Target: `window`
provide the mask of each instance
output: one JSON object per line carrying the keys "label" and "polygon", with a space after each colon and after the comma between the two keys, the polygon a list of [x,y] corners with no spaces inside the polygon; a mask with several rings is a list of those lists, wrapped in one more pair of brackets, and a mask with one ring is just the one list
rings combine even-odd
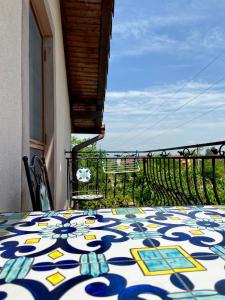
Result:
{"label": "window", "polygon": [[44,154],[44,101],[43,96],[44,92],[43,81],[43,38],[39,29],[35,16],[33,12],[32,7],[30,7],[29,24],[29,99],[30,137],[30,141],[31,155],[35,153],[41,156]]}

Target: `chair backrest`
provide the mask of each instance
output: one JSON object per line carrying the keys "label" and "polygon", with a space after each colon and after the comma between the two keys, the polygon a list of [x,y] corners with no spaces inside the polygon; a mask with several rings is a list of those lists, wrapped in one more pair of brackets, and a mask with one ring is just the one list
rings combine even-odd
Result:
{"label": "chair backrest", "polygon": [[27,180],[31,198],[33,209],[34,211],[41,210],[39,211],[44,211],[53,210],[53,203],[48,177],[46,166],[44,158],[41,159],[41,158],[35,155],[32,158],[30,165],[29,166],[28,157],[24,155],[23,160],[24,164],[26,173]]}

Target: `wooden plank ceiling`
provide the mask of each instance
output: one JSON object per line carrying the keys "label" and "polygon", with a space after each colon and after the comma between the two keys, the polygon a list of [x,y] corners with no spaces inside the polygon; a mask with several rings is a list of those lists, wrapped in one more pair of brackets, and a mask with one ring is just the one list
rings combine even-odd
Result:
{"label": "wooden plank ceiling", "polygon": [[100,133],[103,125],[102,124],[108,68],[108,63],[110,47],[110,41],[112,25],[112,19],[114,4],[114,0],[61,0],[61,6],[62,22],[67,73],[70,102],[72,133]]}

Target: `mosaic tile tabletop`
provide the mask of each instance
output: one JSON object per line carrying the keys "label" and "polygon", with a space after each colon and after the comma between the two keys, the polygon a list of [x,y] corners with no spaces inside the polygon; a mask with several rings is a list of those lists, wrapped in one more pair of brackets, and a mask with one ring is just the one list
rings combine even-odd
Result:
{"label": "mosaic tile tabletop", "polygon": [[78,211],[73,210],[52,212],[41,212],[0,214],[0,299],[25,300],[41,299],[48,300],[60,299],[64,300],[85,299],[117,299],[121,300],[142,299],[183,299],[214,300],[225,299],[225,206],[191,206],[187,207],[125,208]]}

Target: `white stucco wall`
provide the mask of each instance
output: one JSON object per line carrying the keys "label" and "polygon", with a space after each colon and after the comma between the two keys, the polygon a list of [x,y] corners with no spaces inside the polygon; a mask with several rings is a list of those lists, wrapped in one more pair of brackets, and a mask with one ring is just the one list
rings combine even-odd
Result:
{"label": "white stucco wall", "polygon": [[22,104],[21,81],[21,45],[22,11],[22,0],[1,0],[0,3],[0,211],[15,211],[20,210],[21,192],[21,181],[22,129]]}
{"label": "white stucco wall", "polygon": [[[26,66],[26,57],[28,52],[24,51],[24,39],[22,43],[24,37],[23,16],[24,11],[22,6],[24,3],[29,4],[29,0],[0,0],[0,212],[5,211],[19,211],[23,202],[23,209],[30,209],[29,198],[26,205],[23,199],[21,200],[21,170],[22,165],[21,160],[23,154],[30,155],[24,149],[29,149],[29,139],[27,131],[25,135],[23,126],[27,129],[29,125],[27,120],[24,124],[24,114],[28,115],[29,111],[22,109],[22,101],[30,101],[24,96],[27,82],[24,78],[24,60]],[[52,22],[54,29],[54,93],[55,97],[54,114],[55,121],[54,136],[54,185],[55,189],[54,194],[55,209],[62,209],[67,206],[66,191],[66,163],[64,155],[64,149],[70,150],[70,118],[69,103],[63,41],[59,0],[44,0],[50,11]]]}
{"label": "white stucco wall", "polygon": [[64,54],[63,40],[60,7],[59,0],[48,0],[53,20],[54,26],[54,39],[55,73],[55,140],[54,144],[55,160],[55,194],[54,196],[56,209],[60,209],[65,208],[67,204],[66,197],[66,162],[64,154],[64,149],[69,150],[70,148],[70,137],[71,133],[70,118],[70,112],[67,82],[65,61]]}

